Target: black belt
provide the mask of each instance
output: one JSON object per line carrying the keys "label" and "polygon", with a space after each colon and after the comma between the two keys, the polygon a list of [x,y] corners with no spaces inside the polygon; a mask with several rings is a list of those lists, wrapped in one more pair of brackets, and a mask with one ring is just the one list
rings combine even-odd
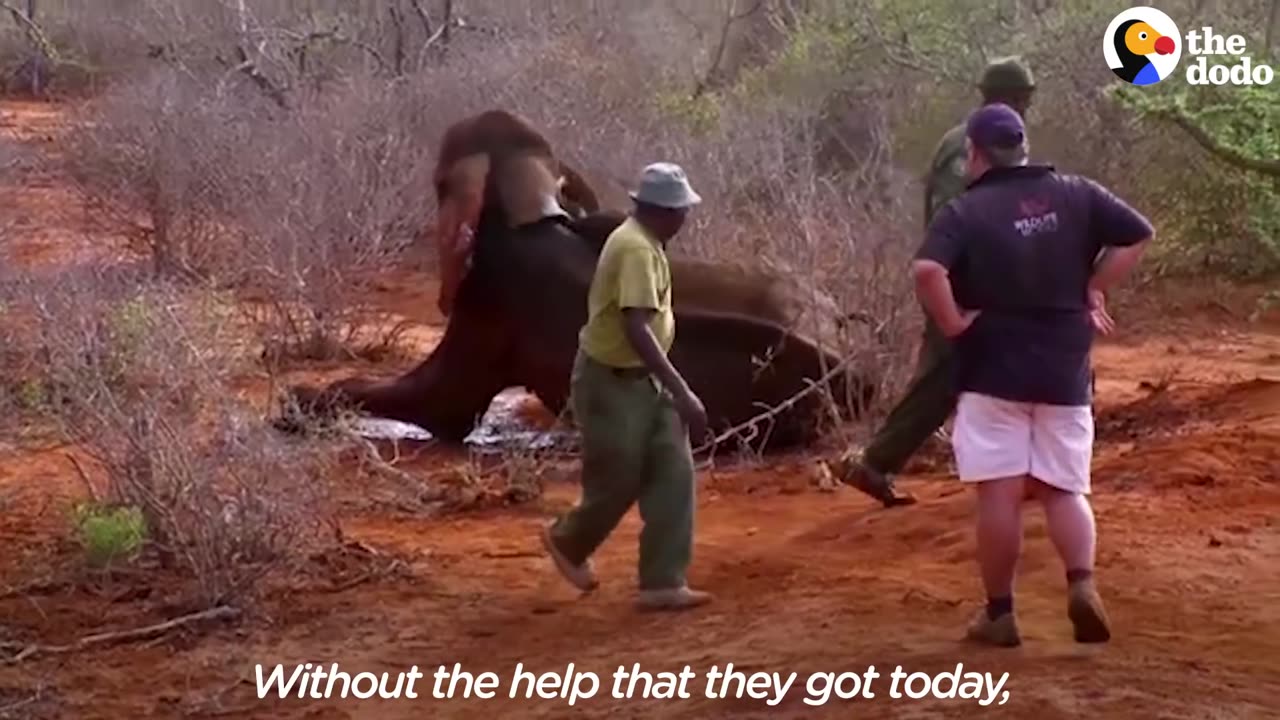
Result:
{"label": "black belt", "polygon": [[643,367],[609,367],[612,374],[619,378],[628,379],[639,379],[647,377],[651,374],[648,369]]}

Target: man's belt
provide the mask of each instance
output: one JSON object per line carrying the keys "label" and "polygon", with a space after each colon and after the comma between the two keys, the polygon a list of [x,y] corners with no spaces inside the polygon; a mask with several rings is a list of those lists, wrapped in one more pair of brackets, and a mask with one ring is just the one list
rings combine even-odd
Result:
{"label": "man's belt", "polygon": [[648,377],[650,373],[646,367],[641,366],[639,367],[610,367],[609,369],[616,377],[624,379],[640,379]]}

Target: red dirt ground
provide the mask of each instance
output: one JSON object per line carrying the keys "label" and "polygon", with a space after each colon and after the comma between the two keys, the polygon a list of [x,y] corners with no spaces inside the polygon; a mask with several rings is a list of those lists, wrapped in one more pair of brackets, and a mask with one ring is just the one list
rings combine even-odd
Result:
{"label": "red dirt ground", "polygon": [[[1147,294],[1116,312],[1124,334],[1098,348],[1099,441],[1095,467],[1101,589],[1116,627],[1112,643],[1098,648],[1074,645],[1065,616],[1062,576],[1037,509],[1028,513],[1018,604],[1026,644],[1010,652],[969,647],[958,640],[981,592],[974,566],[970,498],[946,472],[946,463],[902,480],[922,503],[888,512],[855,491],[821,492],[811,483],[811,457],[777,458],[764,467],[719,470],[700,476],[697,548],[691,582],[718,595],[717,604],[680,616],[641,615],[631,608],[638,519],[632,514],[596,559],[603,587],[582,600],[554,573],[536,541],[538,524],[577,497],[572,481],[555,480],[536,504],[463,513],[439,519],[368,509],[345,512],[345,536],[405,563],[406,571],[358,584],[359,553],[318,558],[307,572],[268,591],[253,613],[234,623],[145,641],[35,657],[0,669],[0,717],[111,719],[201,717],[274,718],[565,717],[764,717],[1253,718],[1276,717],[1280,690],[1280,323],[1244,323],[1250,293],[1213,287]],[[0,441],[0,582],[23,590],[0,595],[0,646],[68,643],[86,635],[162,621],[174,613],[163,601],[164,582],[140,576],[101,586],[34,582],[69,575],[78,559],[62,510],[82,490],[60,448],[35,450]],[[55,176],[30,177],[18,186],[0,187],[0,211],[17,220],[0,245],[6,263],[40,264],[110,255],[111,237],[86,245],[74,191]],[[424,671],[417,701],[256,699],[254,665],[338,662],[348,672]],[[611,699],[611,673],[620,665],[677,672],[687,664],[696,673],[730,662],[739,670],[800,674],[780,707],[749,698],[707,699],[697,678],[688,700]],[[981,708],[973,700],[891,700],[886,692],[893,667],[936,674],[962,663],[968,671],[1009,673],[1007,705]],[[575,666],[602,676],[602,693],[569,709],[563,700],[507,700],[507,679],[518,662],[539,673]],[[874,700],[833,700],[819,709],[804,704],[806,677],[815,671],[860,672],[873,663],[880,673]],[[56,107],[3,102],[0,129],[42,152],[52,152],[59,127]],[[434,700],[428,692],[435,667],[455,664],[504,679],[493,700]],[[418,322],[424,338],[439,324],[427,279],[409,272],[386,284],[384,303]],[[424,472],[456,458],[432,450],[405,468]]]}

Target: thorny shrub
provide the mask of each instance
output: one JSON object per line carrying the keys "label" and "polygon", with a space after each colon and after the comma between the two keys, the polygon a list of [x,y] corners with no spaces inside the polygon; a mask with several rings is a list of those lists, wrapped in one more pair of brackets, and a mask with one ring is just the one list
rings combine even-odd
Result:
{"label": "thorny shrub", "polygon": [[352,81],[288,113],[247,91],[217,87],[162,67],[135,81],[119,85],[87,109],[79,122],[71,165],[88,193],[120,219],[134,218],[140,210],[147,222],[131,222],[146,244],[157,272],[241,289],[268,359],[329,359],[350,351],[381,350],[394,343],[394,334],[362,335],[370,316],[367,300],[373,284],[413,243],[425,221],[427,152],[399,119],[405,116],[394,89]]}
{"label": "thorny shrub", "polygon": [[35,315],[34,345],[43,362],[42,407],[68,440],[84,448],[106,473],[107,485],[100,501],[112,506],[137,507],[145,520],[149,544],[161,562],[192,577],[196,602],[211,605],[243,598],[265,574],[293,560],[309,543],[326,537],[324,463],[332,454],[322,441],[289,442],[274,433],[229,388],[232,354],[239,345],[229,331],[228,312],[218,296],[178,292],[172,285],[140,283],[137,276],[122,272],[78,277],[68,273],[53,283],[24,282],[22,300]]}

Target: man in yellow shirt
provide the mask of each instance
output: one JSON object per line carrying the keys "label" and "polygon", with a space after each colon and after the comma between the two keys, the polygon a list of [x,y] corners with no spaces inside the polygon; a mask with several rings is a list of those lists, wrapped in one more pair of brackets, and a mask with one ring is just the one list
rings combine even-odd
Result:
{"label": "man in yellow shirt", "polygon": [[572,377],[571,408],[582,435],[582,498],[579,505],[543,530],[543,543],[563,576],[586,593],[599,584],[589,558],[636,502],[644,525],[640,538],[638,605],[644,609],[686,609],[710,602],[710,594],[688,588],[685,573],[691,560],[694,513],[694,473],[690,436],[701,439],[706,434],[706,413],[702,404],[667,358],[676,334],[666,244],[681,230],[690,209],[701,202],[679,165],[658,162],[645,168],[638,190],[631,193],[635,210],[608,238],[600,254],[588,298],[588,321],[581,331]]}

